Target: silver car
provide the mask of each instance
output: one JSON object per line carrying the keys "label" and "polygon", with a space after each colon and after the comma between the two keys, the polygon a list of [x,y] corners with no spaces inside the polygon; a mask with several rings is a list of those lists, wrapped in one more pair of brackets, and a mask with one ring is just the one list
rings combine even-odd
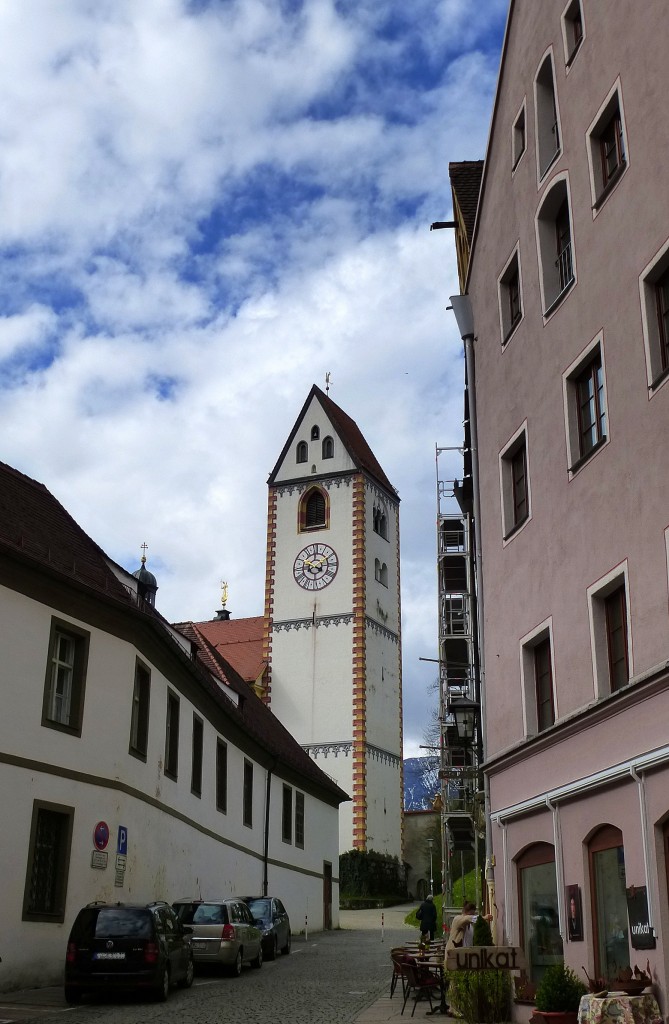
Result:
{"label": "silver car", "polygon": [[195,964],[220,964],[235,978],[241,973],[243,963],[249,962],[253,968],[261,968],[263,959],[261,931],[256,925],[249,909],[242,899],[233,898],[204,900],[183,898],[175,902],[173,907],[181,923],[192,928],[191,946]]}

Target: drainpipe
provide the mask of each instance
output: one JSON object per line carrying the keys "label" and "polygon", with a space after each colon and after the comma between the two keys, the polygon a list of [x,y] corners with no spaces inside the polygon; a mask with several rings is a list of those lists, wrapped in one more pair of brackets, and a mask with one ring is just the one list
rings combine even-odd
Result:
{"label": "drainpipe", "polygon": [[[486,724],[487,717],[486,702],[484,632],[484,593],[481,537],[480,486],[478,452],[477,413],[475,379],[474,326],[473,313],[469,295],[450,295],[450,301],[464,346],[465,363],[466,367],[472,465],[473,504],[475,523],[475,551],[477,615],[477,638],[479,661],[479,674],[476,697],[480,707],[480,728],[481,734],[480,749],[482,758],[485,762]],[[488,911],[492,911],[495,905],[495,891],[490,814],[490,797],[488,776],[485,772],[483,776],[484,788],[485,841],[486,862],[485,869]]]}
{"label": "drainpipe", "polygon": [[[551,802],[550,796],[546,796],[546,805],[552,815],[554,845],[556,856],[556,884],[558,894],[564,893],[564,873],[563,852],[559,806]],[[567,938],[564,917],[563,899],[558,895],[558,911],[559,929],[562,940],[566,942]]]}
{"label": "drainpipe", "polygon": [[653,919],[653,911],[654,895],[651,891],[650,884],[650,855],[647,812],[645,776],[639,773],[635,765],[630,765],[630,774],[637,784],[639,797],[641,826],[642,845],[644,860],[644,868],[647,897],[648,921],[652,933],[654,936]]}
{"label": "drainpipe", "polygon": [[269,844],[270,822],[271,780],[277,763],[276,758],[272,764],[271,768],[267,769],[266,784],[265,823],[264,834],[263,867],[262,896],[268,896],[268,856]]}

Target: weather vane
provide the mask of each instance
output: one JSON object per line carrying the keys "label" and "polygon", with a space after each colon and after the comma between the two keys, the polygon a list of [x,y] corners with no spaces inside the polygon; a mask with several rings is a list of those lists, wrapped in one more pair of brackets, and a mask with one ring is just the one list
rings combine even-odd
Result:
{"label": "weather vane", "polygon": [[228,595],[228,586],[227,582],[221,580],[220,584],[221,588],[221,604],[224,609],[227,603]]}
{"label": "weather vane", "polygon": [[330,380],[331,376],[331,371],[327,371],[325,377],[325,385],[326,395],[329,395]]}

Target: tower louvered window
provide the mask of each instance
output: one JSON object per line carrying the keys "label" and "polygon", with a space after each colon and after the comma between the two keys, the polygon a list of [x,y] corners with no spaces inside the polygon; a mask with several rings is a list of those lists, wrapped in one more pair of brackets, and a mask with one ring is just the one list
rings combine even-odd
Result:
{"label": "tower louvered window", "polygon": [[313,491],[309,496],[306,503],[305,525],[307,528],[325,525],[326,517],[326,509],[325,500],[322,494],[318,491]]}

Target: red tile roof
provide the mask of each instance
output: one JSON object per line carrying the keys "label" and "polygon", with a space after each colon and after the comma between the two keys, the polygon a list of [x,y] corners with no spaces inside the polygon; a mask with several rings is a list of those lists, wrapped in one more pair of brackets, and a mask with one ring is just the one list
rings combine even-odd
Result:
{"label": "red tile roof", "polygon": [[399,500],[397,492],[387,477],[356,423],[315,384],[311,390],[297,419],[294,427],[269,478],[269,484],[273,483],[276,475],[286,455],[293,443],[312,398],[316,397],[327,414],[345,446],[353,462],[386,490],[390,495]]}
{"label": "red tile roof", "polygon": [[262,648],[263,616],[236,619],[216,620],[194,623],[198,631],[208,642],[247,683],[252,684],[258,680],[265,667]]}

